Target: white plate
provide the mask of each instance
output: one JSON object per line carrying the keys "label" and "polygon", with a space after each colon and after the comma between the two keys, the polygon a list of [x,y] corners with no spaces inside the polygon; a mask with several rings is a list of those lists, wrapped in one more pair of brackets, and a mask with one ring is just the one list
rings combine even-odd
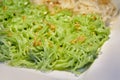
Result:
{"label": "white plate", "polygon": [[[120,80],[120,16],[118,16],[117,19],[114,20],[111,24],[111,32],[110,39],[106,42],[102,48],[102,54],[100,55],[99,56],[88,70],[81,75],[79,76],[75,76],[74,74],[66,72],[55,71],[46,73],[42,73],[42,72],[30,69],[18,68],[11,67],[4,64],[0,64],[0,80]],[[120,1],[118,0],[114,0],[115,4],[120,8]]]}

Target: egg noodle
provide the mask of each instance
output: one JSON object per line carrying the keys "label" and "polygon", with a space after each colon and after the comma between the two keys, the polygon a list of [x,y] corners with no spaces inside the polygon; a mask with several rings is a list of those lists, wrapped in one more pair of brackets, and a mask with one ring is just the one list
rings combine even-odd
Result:
{"label": "egg noodle", "polygon": [[108,23],[112,20],[111,19],[117,15],[118,15],[119,11],[116,7],[111,0],[29,0],[33,3],[38,4],[46,4],[52,11],[52,9],[54,6],[58,6],[62,8],[63,9],[65,8],[70,9],[79,14],[79,13],[83,13],[87,14],[92,13],[96,13],[100,15],[101,15],[101,16],[103,20],[106,24],[110,24]]}

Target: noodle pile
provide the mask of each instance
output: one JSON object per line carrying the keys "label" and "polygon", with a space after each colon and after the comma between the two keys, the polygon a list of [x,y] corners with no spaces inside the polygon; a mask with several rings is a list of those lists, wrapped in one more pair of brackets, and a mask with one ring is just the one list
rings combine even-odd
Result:
{"label": "noodle pile", "polygon": [[[62,0],[58,1],[60,2],[55,1],[51,2],[52,1],[42,2],[47,5],[34,5],[29,2],[29,0],[3,0],[0,5],[0,62],[3,62],[9,64],[13,66],[17,66],[22,67],[36,69],[42,71],[51,71],[56,70],[67,71],[75,73],[81,73],[88,69],[89,67],[94,61],[98,56],[100,50],[105,41],[109,39],[110,29],[105,24],[102,19],[100,15],[96,14],[97,10],[100,13],[93,5],[84,1],[79,1],[74,3],[74,1],[62,3]],[[73,14],[77,11],[81,13],[83,14],[77,14],[79,13]],[[70,5],[71,2],[73,6],[68,6]],[[90,11],[87,10],[87,8],[90,8]],[[77,2],[76,6],[74,4]],[[83,8],[78,8],[80,7],[85,7]],[[67,6],[63,6],[61,5],[66,5]],[[89,5],[90,7],[86,6]],[[95,4],[95,2],[92,3]],[[75,7],[75,9],[72,8]],[[64,9],[67,8],[69,9]],[[89,13],[91,14],[86,14]]]}

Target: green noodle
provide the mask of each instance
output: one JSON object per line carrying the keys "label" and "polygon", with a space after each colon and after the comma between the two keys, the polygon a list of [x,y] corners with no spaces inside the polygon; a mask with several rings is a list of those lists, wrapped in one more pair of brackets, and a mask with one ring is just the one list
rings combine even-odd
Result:
{"label": "green noodle", "polygon": [[79,72],[87,68],[97,57],[101,47],[105,41],[109,38],[108,36],[110,32],[108,27],[106,27],[100,16],[96,14],[82,14],[76,15],[71,11],[72,10],[55,8],[55,12],[53,15],[46,5],[43,5],[37,6],[32,4],[27,0],[3,0],[0,4],[0,61],[2,62],[6,62],[11,65],[14,66],[18,66],[30,68],[38,69],[42,71],[61,70],[69,71],[74,72]]}

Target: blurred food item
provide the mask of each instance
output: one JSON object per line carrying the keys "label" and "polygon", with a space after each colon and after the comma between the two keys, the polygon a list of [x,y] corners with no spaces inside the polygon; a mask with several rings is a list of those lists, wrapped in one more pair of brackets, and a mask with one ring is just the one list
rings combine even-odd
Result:
{"label": "blurred food item", "polygon": [[48,7],[52,9],[55,5],[62,7],[60,8],[66,8],[71,9],[75,12],[79,14],[80,13],[86,13],[84,14],[92,13],[96,13],[101,15],[103,19],[103,22],[104,20],[107,24],[109,22],[111,18],[115,17],[118,13],[118,11],[114,5],[111,0],[31,0],[31,2],[38,4],[45,4],[51,7]]}

